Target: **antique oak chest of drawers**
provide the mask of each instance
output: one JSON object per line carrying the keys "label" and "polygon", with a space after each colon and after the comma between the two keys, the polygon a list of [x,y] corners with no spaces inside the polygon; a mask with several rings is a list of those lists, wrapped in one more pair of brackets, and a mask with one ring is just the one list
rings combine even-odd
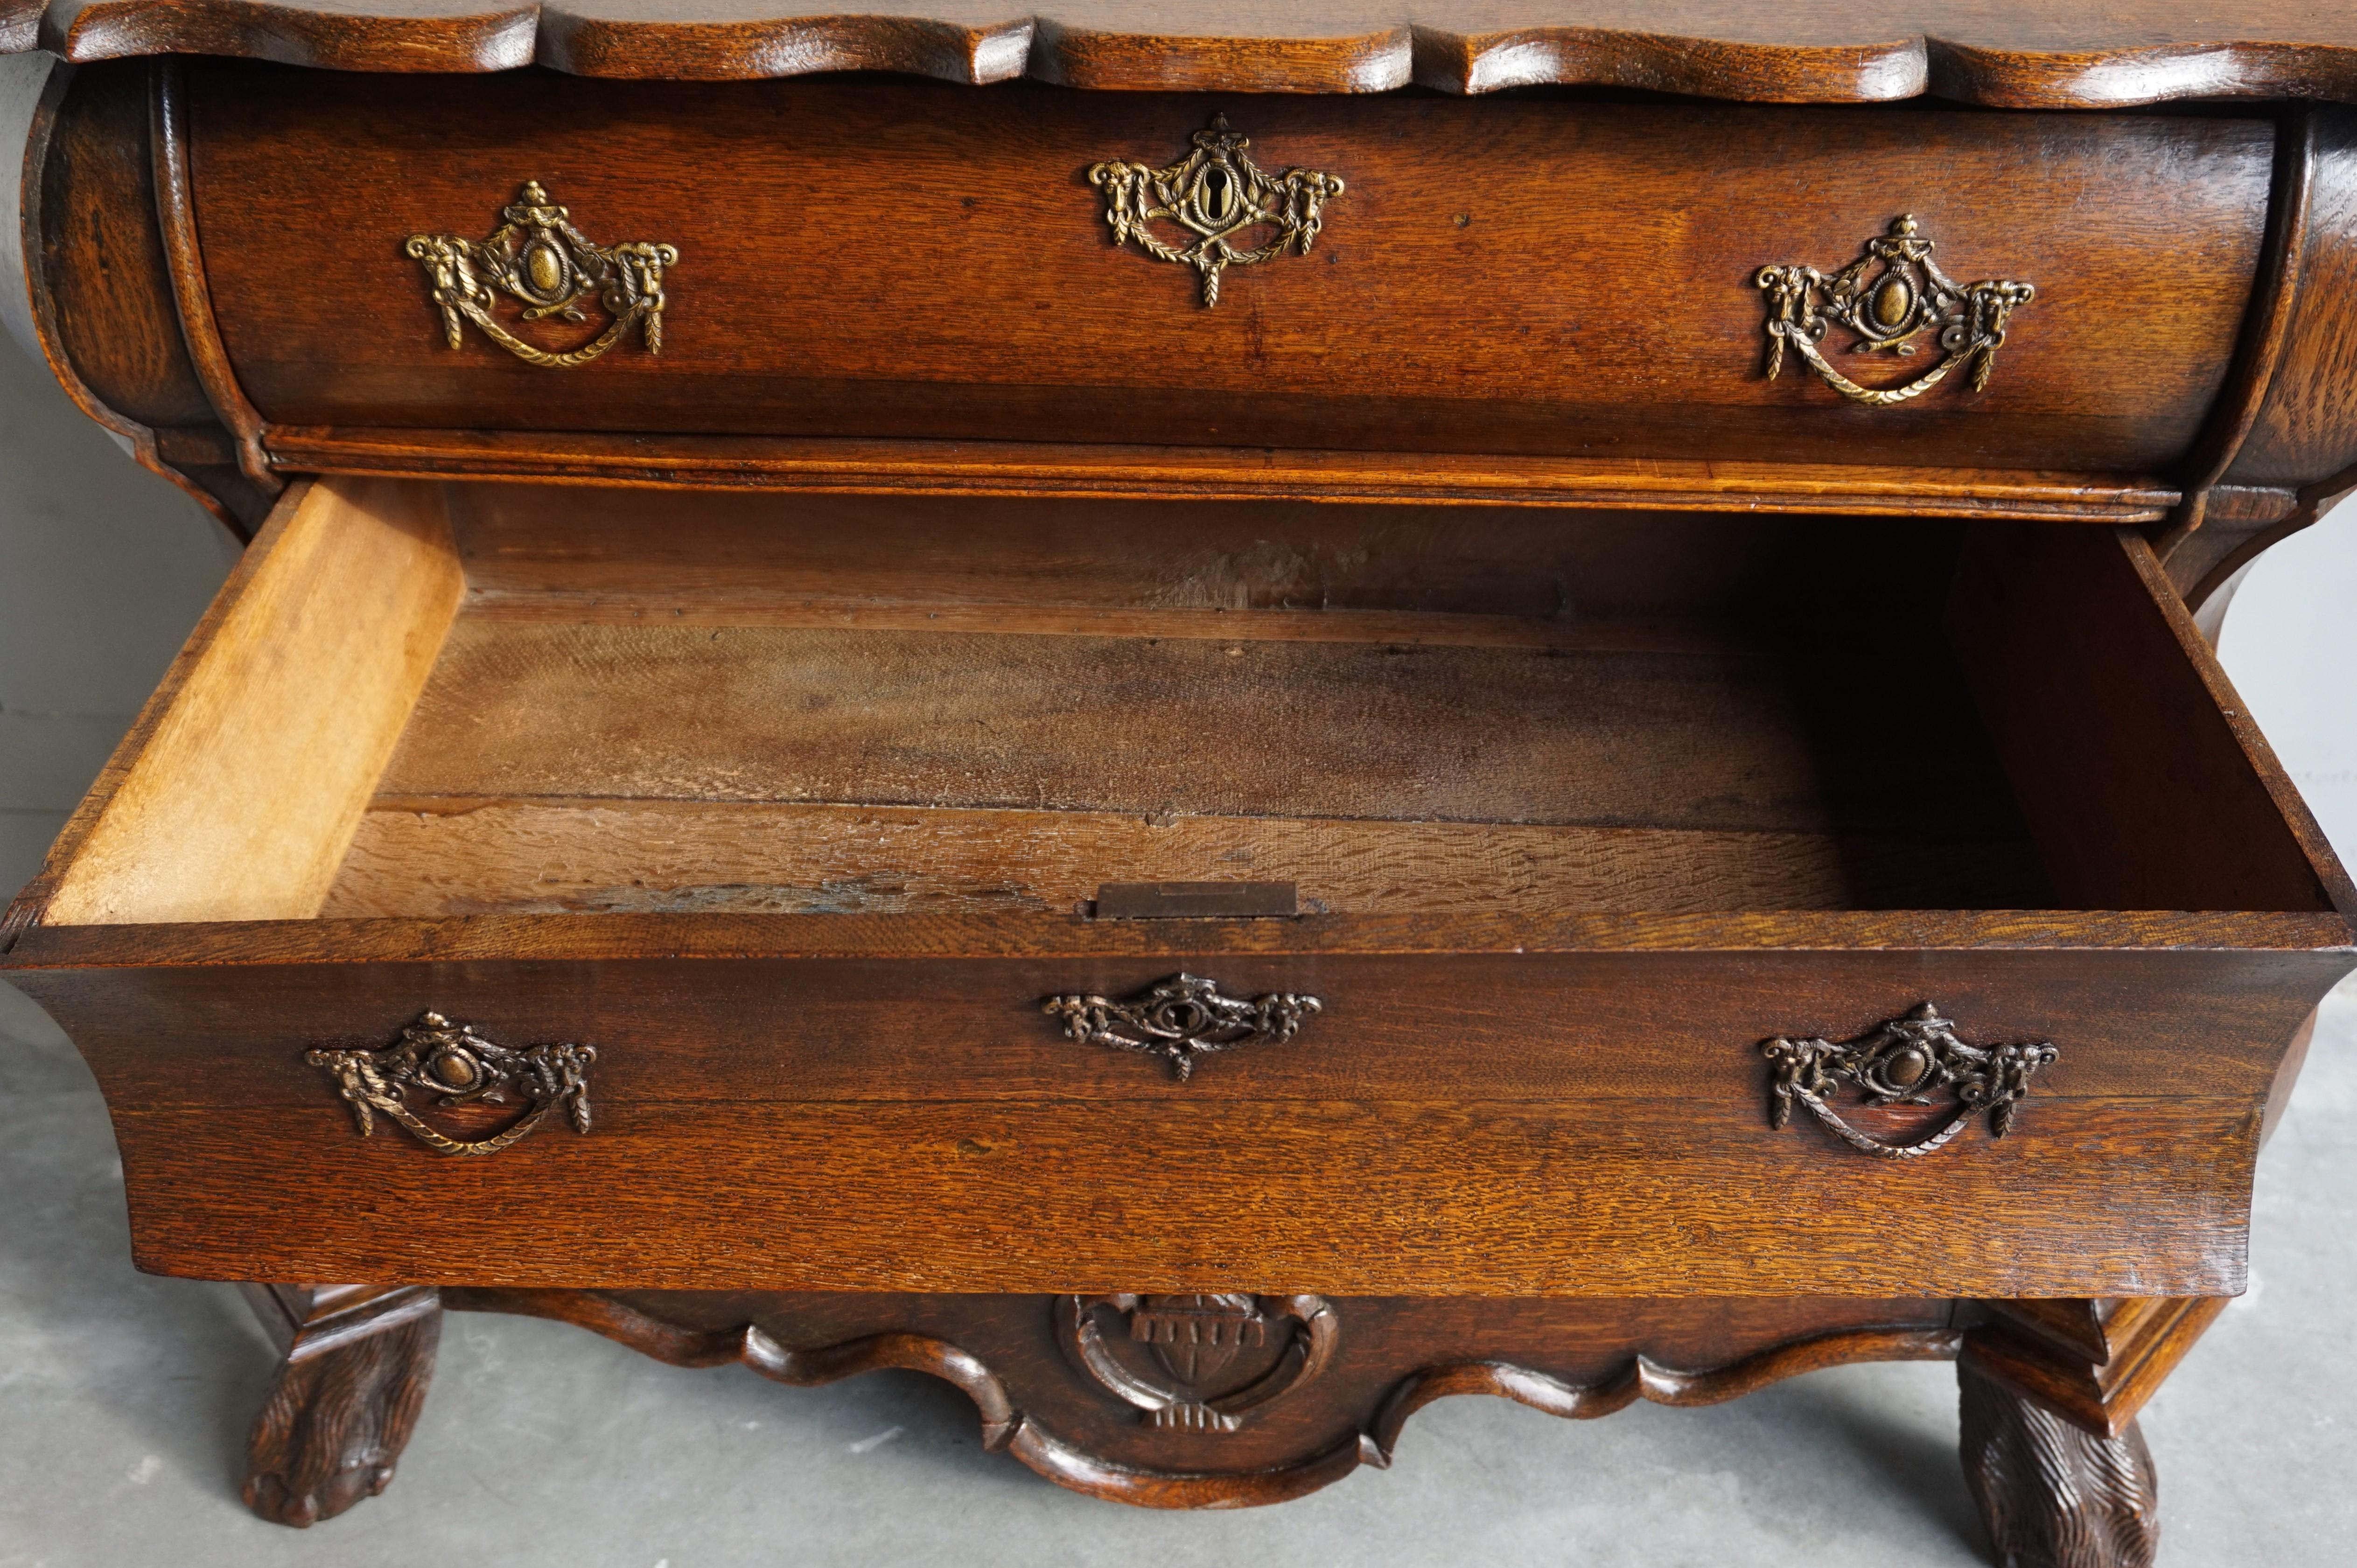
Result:
{"label": "antique oak chest of drawers", "polygon": [[1159,1508],[1276,1502],[1388,1457],[1407,1416],[1443,1394],[1498,1393],[1565,1415],[1714,1401],[1844,1360],[1956,1359],[1966,1467],[2004,1562],[2147,1563],[2158,1525],[2136,1411],[2244,1282],[2252,1170],[2321,995],[2356,962],[2357,896],[2219,670],[2203,632],[2248,562],[2357,481],[2357,23],[2278,0],[2072,21],[2061,8],[1929,0],[1892,19],[1717,0],[1387,9],[1101,0],[1015,19],[958,3],[831,16],[624,0],[590,7],[65,0],[1,5],[7,174],[17,192],[1,309],[92,416],[253,541],[242,563],[0,933],[0,968],[67,1026],[108,1096],[143,1269],[244,1283],[287,1358],[252,1439],[252,1506],[306,1525],[383,1487],[417,1412],[446,1308],[557,1316],[687,1365],[740,1360],[788,1383],[918,1367],[971,1393],[987,1441],[1070,1487]]}

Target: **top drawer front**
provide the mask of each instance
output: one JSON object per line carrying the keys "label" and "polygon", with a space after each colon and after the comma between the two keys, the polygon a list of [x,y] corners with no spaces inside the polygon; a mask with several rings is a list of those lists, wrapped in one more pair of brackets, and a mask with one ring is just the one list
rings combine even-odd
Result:
{"label": "top drawer front", "polygon": [[[1159,96],[846,82],[686,84],[333,75],[213,67],[190,80],[194,199],[215,309],[236,373],[264,416],[282,424],[814,435],[899,435],[2140,469],[2187,449],[2223,377],[2260,254],[2274,141],[2259,121],[1480,101]],[[1768,380],[1762,266],[1800,264],[1835,274],[1909,213],[1949,278],[2029,283],[1985,392],[1964,371],[1897,407],[1847,402],[1795,357]],[[634,330],[595,362],[561,369],[525,363],[469,326],[453,351],[409,235],[488,236],[531,180],[591,240],[673,245],[659,354]],[[1194,271],[1114,243],[1095,164],[1175,165],[1222,113],[1272,176],[1297,166],[1340,178],[1311,252],[1226,269],[1218,306],[1204,306]],[[1835,326],[1822,346],[1842,373],[1873,388],[1911,381],[1942,355],[1933,332],[1908,357],[1855,352],[1856,333]],[[527,322],[509,297],[493,313],[519,338],[553,351],[589,343],[607,321],[593,295],[582,323]]]}

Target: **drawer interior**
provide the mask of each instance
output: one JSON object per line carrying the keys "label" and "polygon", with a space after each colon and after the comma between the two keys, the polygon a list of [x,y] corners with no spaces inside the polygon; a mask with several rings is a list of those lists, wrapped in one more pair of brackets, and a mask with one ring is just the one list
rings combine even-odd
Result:
{"label": "drawer interior", "polygon": [[[210,1278],[481,1282],[572,1287],[1598,1294],[2147,1295],[2240,1290],[2252,1163],[2297,1022],[2348,968],[2355,897],[2139,535],[2105,527],[1451,510],[763,496],[333,478],[289,493],[0,934],[0,962],[74,1034],[114,1115],[141,1266]],[[1972,1044],[2053,1043],[2015,1133],[1982,1119],[1934,1157],[1885,1161],[1767,1115],[1769,1037],[1848,1040],[1930,1004]],[[430,1009],[512,1050],[566,1041],[596,1050],[594,1130],[551,1125],[493,1158],[444,1159],[383,1125],[363,1137],[333,1101],[323,1049],[382,1051]],[[1317,1000],[1297,1038],[1241,1041],[1190,1076],[1059,1026],[1042,999],[1135,997],[1182,972],[1232,998]],[[1103,881],[1294,881],[1303,918],[1120,919],[1085,911]],[[513,1104],[427,1102],[412,1108],[446,1140],[524,1126]],[[1953,1111],[1843,1098],[1855,1130],[1910,1142]]]}
{"label": "drawer interior", "polygon": [[2104,529],[1480,509],[802,496],[327,478],[290,503],[195,645],[68,843],[46,924],[576,913],[935,914],[1072,919],[1104,882],[1290,881],[1306,913],[1437,916],[1803,910],[2109,908],[2330,910],[2315,859],[2209,672],[2190,669],[2125,549]]}

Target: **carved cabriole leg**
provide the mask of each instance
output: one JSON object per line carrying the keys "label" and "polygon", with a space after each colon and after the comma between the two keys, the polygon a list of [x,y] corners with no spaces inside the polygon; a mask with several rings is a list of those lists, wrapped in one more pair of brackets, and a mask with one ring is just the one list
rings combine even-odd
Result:
{"label": "carved cabriole leg", "polygon": [[2155,1469],[2143,1437],[2132,1421],[2119,1438],[2096,1437],[2027,1396],[1960,1360],[1962,1462],[2001,1568],[2151,1568],[2159,1538]]}
{"label": "carved cabriole leg", "polygon": [[2139,1298],[2109,1301],[2050,1300],[1988,1303],[1989,1322],[1968,1336],[1960,1362],[1963,1464],[2003,1568],[2149,1568],[2159,1535],[2152,1458],[2135,1423],[2135,1415],[2225,1305],[2216,1298]]}
{"label": "carved cabriole leg", "polygon": [[384,1489],[418,1417],[430,1379],[441,1323],[440,1299],[432,1286],[245,1286],[246,1294],[285,1356],[252,1431],[243,1498],[250,1508],[265,1520],[300,1528],[334,1516]]}

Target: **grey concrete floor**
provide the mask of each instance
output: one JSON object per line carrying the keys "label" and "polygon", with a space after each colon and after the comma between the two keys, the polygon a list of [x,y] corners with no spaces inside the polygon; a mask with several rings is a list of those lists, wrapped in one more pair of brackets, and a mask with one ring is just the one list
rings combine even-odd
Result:
{"label": "grey concrete floor", "polygon": [[[1251,1558],[1323,1565],[1866,1565],[1984,1563],[1986,1546],[1956,1466],[1953,1374],[1937,1364],[1850,1368],[1802,1377],[1731,1405],[1690,1412],[1640,1406],[1600,1422],[1566,1423],[1493,1399],[1444,1401],[1412,1422],[1390,1473],[1361,1471],[1306,1501],[1233,1514],[1151,1514],[1068,1494],[978,1445],[975,1417],[962,1394],[919,1374],[883,1373],[814,1391],[780,1388],[743,1369],[675,1370],[565,1325],[480,1315],[451,1316],[430,1400],[392,1489],[302,1533],[252,1519],[235,1498],[243,1433],[270,1374],[274,1356],[228,1285],[141,1276],[128,1265],[119,1165],[95,1084],[59,1031],[19,993],[0,989],[0,1568],[475,1564],[635,1568],[784,1563],[1231,1563]],[[2230,1311],[2149,1407],[2144,1423],[2162,1477],[2166,1565],[2337,1564],[2357,1558],[2357,1365],[2345,1352],[2347,1304],[2357,1297],[2357,1237],[2345,1195],[2357,1190],[2357,987],[2330,1003],[2305,1081],[2259,1170],[2251,1295]]]}

